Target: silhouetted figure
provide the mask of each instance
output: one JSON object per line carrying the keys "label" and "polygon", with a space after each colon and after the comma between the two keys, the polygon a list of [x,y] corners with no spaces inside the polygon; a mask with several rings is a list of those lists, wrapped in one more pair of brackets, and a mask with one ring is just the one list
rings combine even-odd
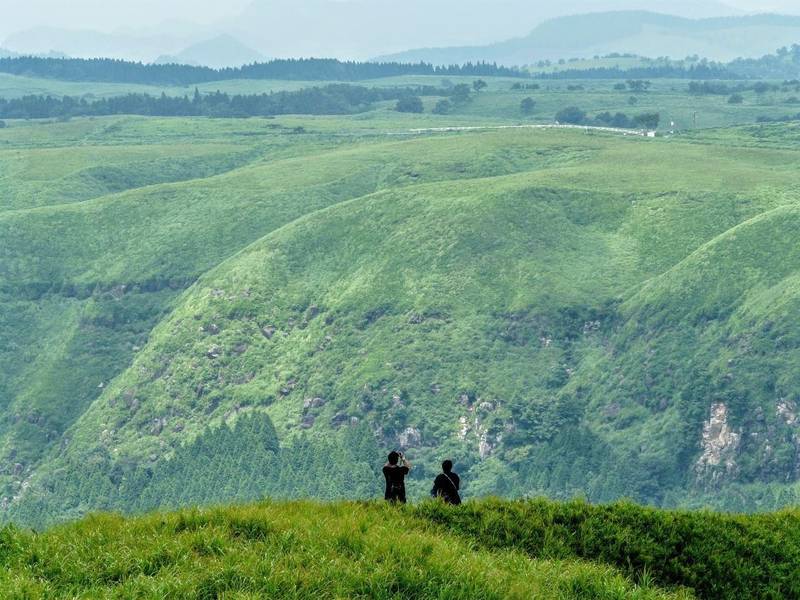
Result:
{"label": "silhouetted figure", "polygon": [[461,498],[459,493],[460,485],[460,479],[458,475],[452,471],[453,465],[452,461],[446,459],[442,464],[442,468],[443,472],[436,477],[431,493],[432,497],[440,497],[447,503],[455,505],[461,504]]}
{"label": "silhouetted figure", "polygon": [[406,496],[404,479],[412,467],[411,463],[407,461],[403,454],[393,450],[388,456],[388,461],[383,468],[383,473],[386,481],[385,500],[393,502],[406,503]]}

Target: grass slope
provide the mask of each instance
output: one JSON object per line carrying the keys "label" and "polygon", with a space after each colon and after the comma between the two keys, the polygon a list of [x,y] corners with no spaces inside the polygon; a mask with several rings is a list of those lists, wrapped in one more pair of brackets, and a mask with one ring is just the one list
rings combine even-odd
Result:
{"label": "grass slope", "polygon": [[322,598],[463,598],[644,599],[689,598],[687,593],[665,593],[648,585],[640,588],[619,575],[613,568],[572,559],[562,560],[531,559],[517,550],[480,550],[468,539],[445,534],[412,512],[385,506],[345,504],[324,505],[307,503],[262,505],[187,511],[128,520],[113,516],[97,516],[38,535],[7,528],[0,533],[0,584],[8,597],[43,598],[102,597],[203,598],[221,597]]}
{"label": "grass slope", "polygon": [[185,510],[133,518],[99,514],[37,534],[10,526],[0,530],[0,586],[9,598],[135,597],[160,598],[268,597],[273,598],[442,598],[667,599],[797,598],[800,594],[800,515],[795,511],[753,516],[725,515],[706,512],[667,512],[624,503],[595,507],[582,502],[558,503],[541,500],[517,502],[489,500],[455,507],[430,502],[414,507],[395,507],[380,503],[261,502],[248,505]]}

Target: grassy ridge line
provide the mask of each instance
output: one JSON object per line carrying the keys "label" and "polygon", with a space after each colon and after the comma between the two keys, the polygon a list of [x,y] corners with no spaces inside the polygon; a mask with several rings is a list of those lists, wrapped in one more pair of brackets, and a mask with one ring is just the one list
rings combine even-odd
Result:
{"label": "grassy ridge line", "polygon": [[478,550],[470,540],[441,533],[411,511],[380,504],[323,504],[308,502],[281,504],[266,502],[257,505],[184,511],[131,519],[110,515],[99,515],[37,535],[10,527],[0,530],[0,588],[8,598],[136,597],[141,598],[317,598],[321,600],[347,598],[408,600],[433,598],[498,600],[540,598],[544,600],[645,600],[690,599],[688,592],[667,593],[646,585],[636,586],[611,567],[572,559],[534,560],[515,550]]}
{"label": "grassy ridge line", "polygon": [[665,511],[624,503],[596,507],[582,501],[558,503],[543,500],[511,502],[496,499],[468,504],[457,510],[438,504],[425,504],[415,508],[415,513],[439,525],[448,534],[457,533],[484,548],[520,550],[535,558],[562,559],[580,558],[616,566],[629,576],[641,578],[646,572],[657,585],[688,587],[704,599],[785,599],[800,598],[800,509],[788,510],[779,513],[743,516],[706,512]]}
{"label": "grassy ridge line", "polygon": [[[424,139],[386,142],[359,147],[336,148],[332,151],[247,165],[219,175],[184,182],[159,184],[64,205],[0,213],[0,229],[9,243],[3,259],[5,286],[46,281],[93,285],[105,281],[125,284],[152,278],[185,280],[194,277],[275,228],[311,211],[385,188],[411,185],[421,180],[467,179],[518,172],[558,164],[561,158],[558,143],[545,143],[539,151],[529,152],[529,144],[521,137],[509,143],[500,136],[484,137],[485,146],[477,153],[467,144]],[[44,257],[32,272],[29,266],[29,255]],[[236,217],[244,213],[251,217],[244,221]],[[578,160],[587,153],[575,150]],[[88,238],[93,242],[88,247],[82,242]],[[387,165],[386,156],[392,156],[393,162]]]}

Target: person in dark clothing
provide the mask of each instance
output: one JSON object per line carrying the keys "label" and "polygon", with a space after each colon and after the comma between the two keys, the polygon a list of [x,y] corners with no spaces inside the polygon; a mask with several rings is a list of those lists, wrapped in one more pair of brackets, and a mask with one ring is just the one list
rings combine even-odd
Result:
{"label": "person in dark clothing", "polygon": [[454,505],[461,505],[461,498],[459,493],[460,485],[460,479],[458,475],[452,471],[453,463],[449,460],[445,460],[442,464],[443,473],[439,474],[435,479],[431,494],[434,497],[440,497],[447,503]]}
{"label": "person in dark clothing", "polygon": [[388,461],[383,468],[383,473],[386,481],[385,500],[392,502],[406,503],[406,494],[404,481],[405,477],[410,471],[412,467],[411,463],[406,459],[402,453],[393,450],[388,456]]}

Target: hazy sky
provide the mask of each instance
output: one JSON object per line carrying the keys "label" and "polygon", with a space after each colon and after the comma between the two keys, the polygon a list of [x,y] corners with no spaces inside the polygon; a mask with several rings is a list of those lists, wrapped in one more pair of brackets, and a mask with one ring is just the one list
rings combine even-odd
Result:
{"label": "hazy sky", "polygon": [[211,23],[225,17],[237,15],[251,0],[42,0],[0,0],[0,38],[19,30],[41,25],[77,29],[97,29],[109,31],[124,27],[155,26],[165,21],[177,19],[203,24]]}
{"label": "hazy sky", "polygon": [[[25,28],[42,25],[81,29],[86,28],[110,31],[120,27],[132,27],[153,26],[167,20],[178,19],[199,23],[211,23],[225,17],[237,15],[252,0],[24,0],[0,0],[0,37]],[[720,0],[726,4],[747,11],[800,11],[800,0]],[[569,12],[570,0],[559,3],[564,7],[565,12]],[[599,0],[596,7],[601,11],[603,2]],[[302,5],[305,0],[295,0],[295,4]],[[492,0],[486,0],[487,8],[493,4]]]}
{"label": "hazy sky", "polygon": [[[563,0],[558,3],[541,0],[0,0],[0,46],[6,41],[10,49],[22,52],[64,51],[74,56],[113,56],[107,47],[94,51],[79,48],[82,43],[91,44],[90,36],[73,35],[69,43],[47,32],[10,38],[12,34],[41,26],[72,30],[92,30],[117,33],[123,29],[170,35],[172,45],[186,47],[190,38],[195,42],[222,32],[234,34],[242,41],[267,56],[300,55],[318,55],[363,58],[425,45],[466,45],[483,44],[526,34],[542,19],[562,14],[631,8],[695,16],[736,12],[789,12],[800,15],[800,0]],[[144,49],[125,47],[124,36],[116,36],[106,41],[127,58],[153,60],[147,53],[170,53],[179,50],[166,42],[159,46],[154,42]],[[291,22],[303,24],[298,30],[280,25],[283,14]],[[347,7],[332,9],[321,5],[344,1]],[[240,19],[234,19],[256,2],[259,8],[252,8]],[[402,23],[396,19],[401,12],[406,18]],[[174,21],[185,23],[187,27],[179,27]]]}

